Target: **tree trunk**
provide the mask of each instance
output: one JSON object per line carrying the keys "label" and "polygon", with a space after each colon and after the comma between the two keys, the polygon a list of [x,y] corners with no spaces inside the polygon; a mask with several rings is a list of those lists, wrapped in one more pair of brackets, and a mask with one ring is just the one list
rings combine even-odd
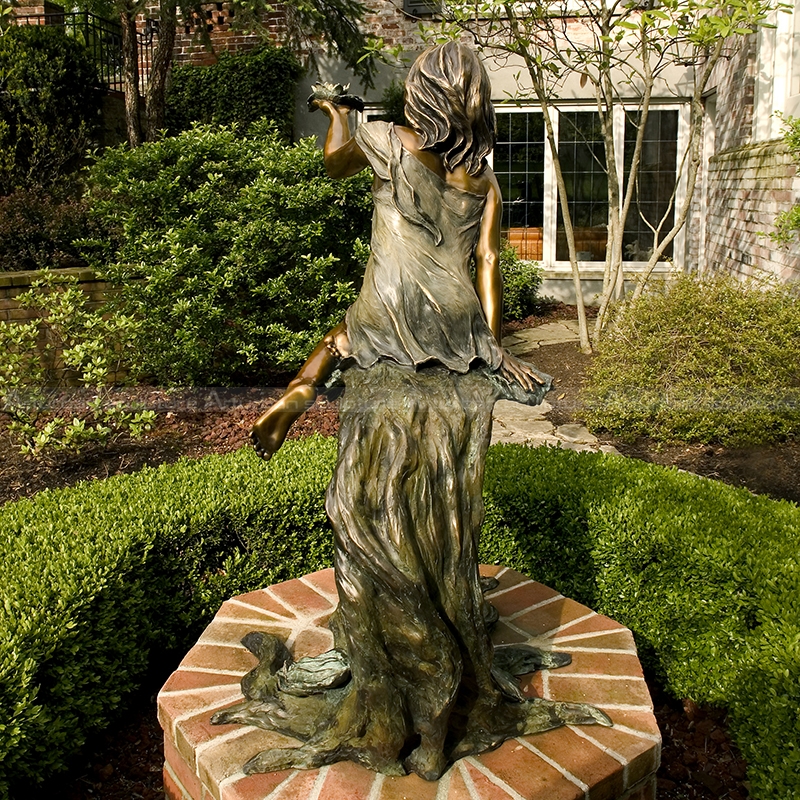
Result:
{"label": "tree trunk", "polygon": [[518,18],[512,5],[505,2],[504,7],[508,20],[510,39],[519,45],[507,45],[503,48],[508,53],[521,57],[525,64],[542,111],[545,124],[546,136],[553,160],[569,255],[579,327],[580,348],[583,353],[590,354],[592,350],[584,301],[571,215],[567,198],[566,187],[561,168],[556,138],[551,116],[549,99],[542,80],[542,73],[535,60],[525,38],[521,35]]}
{"label": "tree trunk", "polygon": [[123,83],[124,88],[127,136],[130,147],[138,147],[142,142],[140,112],[138,50],[135,16],[135,11],[127,6],[120,10],[120,20],[122,32]]}
{"label": "tree trunk", "polygon": [[574,288],[579,327],[579,338],[581,351],[586,354],[590,354],[592,350],[588,327],[580,273],[571,214],[568,203],[566,183],[563,176],[555,133],[549,111],[549,106],[543,92],[539,93],[539,87],[536,85],[545,124],[546,135],[552,157],[564,225],[565,236],[567,243]]}
{"label": "tree trunk", "polygon": [[172,63],[177,21],[177,5],[175,0],[161,0],[159,11],[159,29],[152,57],[150,72],[146,93],[146,109],[147,113],[146,130],[146,141],[153,141],[157,139],[160,131],[165,128],[165,98],[167,85]]}

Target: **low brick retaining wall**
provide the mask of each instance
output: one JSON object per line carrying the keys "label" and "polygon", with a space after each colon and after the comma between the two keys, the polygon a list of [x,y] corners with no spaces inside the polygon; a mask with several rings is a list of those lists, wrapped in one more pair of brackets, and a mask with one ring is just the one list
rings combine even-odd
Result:
{"label": "low brick retaining wall", "polygon": [[[33,281],[43,273],[36,271],[12,272],[0,273],[0,321],[23,321],[34,319],[38,316],[36,311],[20,307],[19,303],[16,298],[30,288]],[[79,286],[89,297],[89,308],[98,309],[106,300],[109,295],[116,290],[98,276],[91,268],[69,268],[55,271],[61,275],[69,275],[77,277]]]}
{"label": "low brick retaining wall", "polygon": [[[0,273],[0,322],[21,323],[37,319],[40,315],[36,309],[22,307],[17,299],[19,295],[29,290],[32,284],[42,273],[38,271],[32,271]],[[55,271],[59,274],[75,276],[78,281],[78,287],[86,293],[88,300],[88,307],[93,310],[100,308],[117,289],[98,277],[94,271],[88,268],[69,268]],[[59,350],[55,354],[56,362],[52,366],[55,371],[55,376],[58,380],[66,379],[67,385],[79,385],[73,372],[64,375]],[[127,373],[123,370],[110,376],[114,381],[123,382]],[[44,349],[46,340],[44,333],[40,332],[38,346]]]}

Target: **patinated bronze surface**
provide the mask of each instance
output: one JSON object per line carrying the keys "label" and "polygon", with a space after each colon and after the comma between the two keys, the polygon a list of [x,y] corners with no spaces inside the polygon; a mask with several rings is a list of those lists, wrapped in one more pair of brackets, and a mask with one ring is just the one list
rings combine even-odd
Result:
{"label": "patinated bronze surface", "polygon": [[[340,407],[339,456],[325,504],[335,533],[335,566],[339,605],[331,621],[336,650],[294,663],[284,644],[274,637],[251,633],[243,642],[259,659],[259,666],[241,681],[245,701],[214,716],[215,723],[241,722],[279,731],[301,740],[299,747],[264,751],[247,763],[246,772],[316,767],[347,758],[392,776],[411,771],[435,781],[453,760],[498,746],[505,739],[569,724],[611,724],[605,714],[586,705],[524,699],[513,676],[565,664],[569,658],[528,647],[494,649],[488,632],[497,612],[484,600],[478,571],[477,542],[483,516],[482,485],[494,402],[501,397],[536,405],[550,387],[550,379],[499,346],[502,297],[498,260],[501,200],[497,182],[484,160],[493,143],[494,119],[488,77],[472,51],[451,43],[426,51],[412,68],[407,83],[407,129],[380,122],[363,124],[351,137],[346,119],[351,105],[334,103],[344,87],[327,87],[313,102],[332,120],[324,152],[330,175],[347,176],[369,166],[375,175],[372,251],[361,292],[345,318],[314,351],[283,397],[254,428],[255,449],[267,459],[278,449],[289,426],[338,366],[345,390]],[[469,277],[474,260],[476,282]]]}
{"label": "patinated bronze surface", "polygon": [[438,366],[412,371],[380,360],[370,369],[352,368],[344,373],[346,388],[340,407],[340,443],[338,463],[327,496],[327,509],[335,531],[338,609],[332,622],[336,651],[294,663],[280,640],[256,634],[244,644],[261,659],[258,667],[243,680],[244,703],[217,715],[213,721],[253,724],[290,734],[305,743],[299,748],[263,752],[245,766],[248,772],[315,767],[348,758],[387,774],[400,775],[409,769],[430,780],[437,779],[452,760],[497,746],[507,738],[570,724],[609,724],[605,715],[590,706],[523,699],[513,675],[568,663],[568,657],[524,647],[493,650],[487,622],[493,615],[483,597],[477,569],[477,537],[483,516],[482,489],[484,460],[491,433],[491,410],[499,391],[483,369],[460,374]]}

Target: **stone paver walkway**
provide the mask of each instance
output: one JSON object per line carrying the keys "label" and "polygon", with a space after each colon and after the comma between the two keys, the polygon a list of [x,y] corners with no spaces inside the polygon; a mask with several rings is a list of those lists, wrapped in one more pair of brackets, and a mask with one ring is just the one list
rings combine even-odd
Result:
{"label": "stone paver walkway", "polygon": [[[576,424],[555,425],[546,417],[553,409],[546,399],[539,407],[531,407],[508,401],[498,401],[494,408],[492,443],[504,443],[525,444],[532,447],[545,445],[580,451],[619,453],[613,446],[600,444],[595,436],[584,426]],[[565,320],[517,332],[503,339],[502,344],[512,354],[520,356],[547,345],[578,341],[578,322],[574,320]]]}

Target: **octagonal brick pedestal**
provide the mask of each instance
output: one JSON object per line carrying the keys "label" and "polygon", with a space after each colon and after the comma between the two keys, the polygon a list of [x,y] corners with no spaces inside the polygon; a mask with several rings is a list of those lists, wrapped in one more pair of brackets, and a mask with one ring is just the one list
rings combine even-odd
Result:
{"label": "octagonal brick pedestal", "polygon": [[283,637],[295,659],[329,650],[333,640],[325,625],[337,601],[333,570],[326,570],[228,600],[162,689],[158,701],[158,718],[165,732],[164,784],[168,800],[578,800],[653,800],[661,740],[630,630],[518,573],[502,567],[481,567],[481,574],[497,576],[501,585],[487,596],[502,615],[493,635],[496,644],[527,643],[572,654],[570,666],[523,677],[524,694],[558,700],[588,702],[600,707],[613,719],[614,727],[569,727],[507,741],[497,750],[457,762],[438,782],[426,782],[414,775],[390,779],[347,761],[312,771],[286,771],[245,777],[240,767],[256,753],[271,746],[290,746],[297,742],[279,734],[240,725],[211,726],[209,719],[214,712],[241,700],[240,678],[256,665],[256,659],[239,642],[250,631],[261,630]]}

